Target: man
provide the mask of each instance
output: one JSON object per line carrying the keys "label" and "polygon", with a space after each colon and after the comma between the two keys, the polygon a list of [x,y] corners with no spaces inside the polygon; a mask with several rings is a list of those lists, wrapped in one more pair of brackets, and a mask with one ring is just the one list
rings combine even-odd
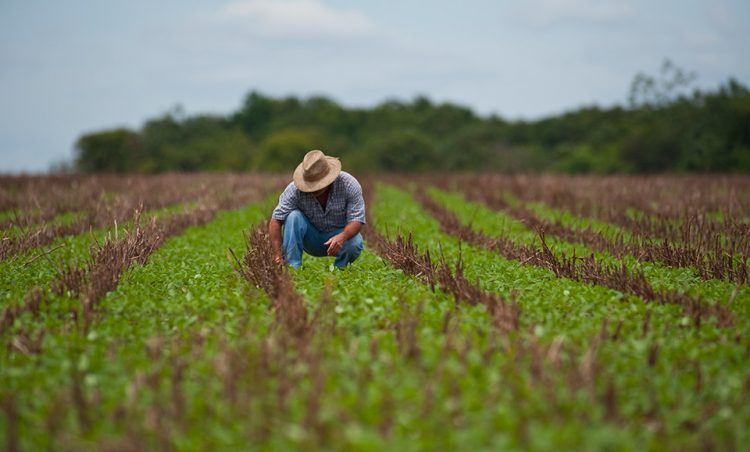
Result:
{"label": "man", "polygon": [[365,207],[360,184],[353,176],[341,170],[341,162],[336,158],[327,156],[319,150],[314,150],[307,153],[302,162],[294,171],[293,182],[288,185],[280,197],[269,224],[269,235],[277,263],[286,262],[294,268],[301,267],[303,251],[313,256],[337,256],[334,263],[335,267],[344,267],[356,260],[363,248],[363,240],[359,232],[365,221]]}

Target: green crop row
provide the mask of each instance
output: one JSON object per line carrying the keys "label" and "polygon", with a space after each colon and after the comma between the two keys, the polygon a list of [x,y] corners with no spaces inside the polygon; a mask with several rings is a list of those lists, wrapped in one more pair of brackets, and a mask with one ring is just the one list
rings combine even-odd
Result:
{"label": "green crop row", "polygon": [[[637,243],[645,241],[655,244],[664,243],[664,238],[655,236],[645,237],[640,237],[628,228],[594,217],[581,217],[568,210],[559,208],[538,201],[524,202],[509,193],[504,193],[503,197],[508,204],[512,206],[527,208],[540,218],[547,221],[558,222],[567,227],[584,230],[589,227],[594,231],[614,240],[620,238],[626,243],[633,241]],[[639,220],[646,224],[652,223],[660,223],[671,224],[676,231],[684,224],[686,217],[678,217],[667,219],[629,207],[626,211],[628,218]],[[724,214],[720,212],[704,212],[705,219],[721,224],[724,220]],[[724,231],[721,235],[723,245],[727,246],[731,240],[728,234]],[[747,223],[749,218],[740,218],[741,222]]]}
{"label": "green crop row", "polygon": [[[442,253],[452,259],[463,258],[468,279],[478,279],[484,288],[508,296],[517,291],[524,325],[544,340],[550,341],[559,336],[578,344],[587,344],[597,335],[606,317],[610,331],[621,322],[618,341],[605,341],[600,348],[600,364],[610,376],[597,384],[614,384],[621,410],[631,422],[642,422],[642,435],[655,441],[669,439],[668,444],[695,444],[704,433],[712,437],[725,437],[730,445],[738,445],[745,438],[740,425],[750,417],[750,411],[743,403],[747,390],[743,388],[747,374],[747,337],[706,324],[697,330],[687,326],[680,310],[673,306],[656,305],[601,287],[593,286],[555,277],[551,271],[519,264],[488,251],[459,243],[455,238],[442,234],[436,221],[428,217],[407,193],[391,187],[381,187],[375,212],[391,234],[400,229],[412,232],[416,241],[435,254]],[[458,201],[450,207],[465,208],[464,213],[478,225],[486,221],[508,235],[515,227],[509,219],[476,212],[477,206]],[[646,413],[660,413],[658,433],[645,428]],[[655,361],[650,363],[649,354],[657,349]],[[738,331],[747,331],[744,322]],[[649,331],[644,332],[647,317]]]}
{"label": "green crop row", "polygon": [[[529,202],[525,203],[509,193],[504,193],[504,198],[510,206],[525,207],[529,209],[541,218],[553,221],[558,220],[565,225],[583,229],[587,227],[608,237],[613,238],[621,235],[625,241],[631,240],[634,236],[631,231],[615,224],[607,222],[595,217],[584,217],[578,216],[568,210],[554,208],[542,202]],[[627,208],[628,217],[638,217],[646,214],[632,208]],[[652,238],[654,242],[658,243],[662,240],[658,238]]]}
{"label": "green crop row", "polygon": [[[694,269],[669,267],[657,262],[639,261],[635,256],[625,256],[621,258],[591,249],[580,243],[570,243],[552,236],[547,236],[546,242],[554,252],[559,254],[583,256],[594,255],[598,261],[608,264],[624,264],[629,270],[642,270],[647,279],[656,290],[668,290],[688,293],[713,303],[725,303],[731,298],[735,298],[732,306],[737,318],[742,322],[740,329],[750,327],[750,287],[743,285],[738,288],[735,284],[719,280],[702,281],[696,274]],[[468,201],[459,194],[432,189],[430,194],[456,214],[463,223],[491,236],[503,236],[517,243],[540,247],[540,240],[538,234],[507,214],[489,209],[481,204]],[[576,220],[557,211],[557,218],[561,218],[568,226],[585,227],[587,220]],[[545,217],[551,216],[549,210]],[[602,227],[599,223],[594,227]]]}
{"label": "green crop row", "polygon": [[[415,277],[407,277],[367,249],[350,270],[330,272],[330,259],[308,259],[301,270],[294,273],[295,284],[313,306],[328,287],[335,304],[337,335],[331,340],[341,356],[336,372],[353,376],[369,374],[364,388],[353,387],[344,380],[330,388],[323,400],[324,406],[333,409],[345,401],[361,405],[360,411],[351,413],[350,425],[342,424],[341,429],[359,432],[358,437],[341,437],[342,446],[398,449],[548,447],[552,444],[575,446],[587,429],[602,434],[610,432],[606,440],[590,438],[587,445],[601,445],[614,438],[628,439],[604,423],[583,423],[580,416],[588,407],[576,401],[577,394],[561,394],[558,408],[571,417],[563,427],[544,416],[534,419],[533,413],[541,413],[550,408],[539,394],[521,388],[533,384],[525,363],[497,350],[496,335],[484,307],[456,303],[451,297],[439,291],[435,292]],[[414,353],[409,355],[399,338],[411,312],[415,325]],[[388,436],[379,431],[379,424],[371,421],[382,416],[384,398],[390,401],[388,411],[394,425]],[[379,354],[374,354],[358,344],[368,344],[374,341],[380,345]],[[507,373],[514,364],[520,366],[516,373]],[[446,319],[450,319],[450,331],[445,331]],[[565,382],[559,377],[553,377],[560,386]],[[345,353],[354,346],[356,353]]]}
{"label": "green crop row", "polygon": [[[17,320],[10,334],[24,333],[34,337],[40,331],[45,332],[42,354],[23,353],[11,346],[2,353],[0,363],[3,392],[17,394],[23,436],[38,446],[53,446],[51,436],[37,436],[32,434],[52,418],[62,402],[68,404],[75,374],[79,375],[85,386],[84,391],[93,401],[87,404],[89,424],[86,435],[106,434],[111,423],[107,417],[123,397],[128,382],[151,364],[144,352],[147,343],[162,337],[178,337],[197,333],[209,336],[216,334],[230,338],[238,334],[249,317],[263,319],[257,314],[265,310],[265,299],[255,292],[251,301],[247,295],[247,289],[236,276],[228,256],[228,248],[241,249],[244,245],[243,231],[267,216],[270,205],[266,202],[235,211],[221,211],[207,226],[189,228],[182,235],[168,239],[151,257],[147,266],[135,265],[122,275],[119,287],[101,302],[102,311],[90,331],[84,335],[69,313],[80,309],[80,301],[66,296],[51,296],[40,318],[34,322],[28,315]],[[66,258],[85,260],[92,240],[101,240],[107,231],[98,231],[94,234],[64,238]],[[24,274],[23,284],[45,284],[54,276],[55,266],[38,266],[39,273]],[[62,431],[76,431],[75,417],[70,413],[60,421]],[[2,265],[18,265],[20,260],[15,258]],[[24,287],[15,287],[13,293],[23,294]],[[12,275],[3,271],[2,276],[11,282]]]}
{"label": "green crop row", "polygon": [[[90,329],[84,333],[71,316],[81,300],[52,296],[39,319],[20,318],[0,355],[0,403],[18,422],[22,449],[267,449],[312,448],[372,450],[393,449],[614,449],[740,448],[748,441],[747,365],[747,336],[706,323],[695,329],[678,307],[653,304],[613,290],[556,277],[551,271],[510,261],[485,249],[469,246],[444,233],[407,192],[379,185],[375,202],[366,207],[374,213],[374,228],[393,239],[396,233],[412,234],[419,247],[454,264],[461,258],[466,276],[491,292],[519,300],[522,327],[509,333],[496,330],[485,307],[456,300],[389,265],[367,247],[352,268],[331,269],[332,258],[305,258],[302,269],[289,271],[298,292],[304,295],[312,334],[299,341],[277,326],[273,300],[246,283],[235,271],[230,249],[239,257],[245,253],[244,231],[267,219],[275,198],[234,211],[219,212],[213,221],[168,239],[143,266],[133,265],[122,276],[118,287],[103,299]],[[534,243],[535,237],[518,222],[446,193],[431,192],[462,218],[488,233],[504,233],[521,243]],[[666,273],[665,284],[718,298],[731,287],[723,283],[715,293],[694,281],[673,281],[678,274]],[[42,352],[23,353],[18,348],[44,331]],[[555,252],[572,252],[571,244],[551,242]],[[0,421],[0,440],[7,439],[9,425]],[[44,271],[33,262],[15,271]],[[40,275],[27,284],[45,285],[50,279]],[[740,293],[734,302],[746,305],[746,293]],[[68,258],[83,259],[88,249],[82,245],[81,253]],[[737,331],[747,331],[746,320],[741,320]]]}
{"label": "green crop row", "polygon": [[[49,244],[41,247],[29,249],[23,253],[12,256],[0,263],[0,307],[20,302],[32,287],[46,287],[59,272],[68,265],[84,264],[90,255],[90,248],[97,243],[102,243],[107,235],[121,233],[132,225],[132,221],[112,227],[95,229],[79,235],[61,237]],[[144,217],[156,216],[160,218],[177,212],[189,206],[181,204],[143,213]]]}

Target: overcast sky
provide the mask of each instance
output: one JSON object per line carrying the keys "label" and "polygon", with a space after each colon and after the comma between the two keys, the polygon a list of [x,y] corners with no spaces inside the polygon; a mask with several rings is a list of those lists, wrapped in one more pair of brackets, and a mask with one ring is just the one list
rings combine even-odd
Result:
{"label": "overcast sky", "polygon": [[590,104],[608,105],[625,102],[630,82],[637,71],[656,74],[664,57],[698,74],[696,86],[714,88],[732,76],[750,86],[750,0],[528,0],[511,2],[499,0],[428,1],[260,0],[217,1],[177,0],[84,1],[0,0],[0,172],[43,171],[53,162],[71,158],[74,141],[81,133],[119,126],[138,127],[147,119],[161,114],[180,103],[188,114],[207,112],[225,114],[237,109],[246,93],[254,89],[273,96],[324,94],[347,106],[371,106],[391,97],[407,100],[421,93],[437,101],[450,101],[468,106],[482,114],[495,113],[507,118],[536,118]]}

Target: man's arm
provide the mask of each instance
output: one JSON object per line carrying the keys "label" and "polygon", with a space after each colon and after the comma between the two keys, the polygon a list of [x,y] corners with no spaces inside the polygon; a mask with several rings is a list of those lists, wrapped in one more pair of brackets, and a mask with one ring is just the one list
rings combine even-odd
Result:
{"label": "man's arm", "polygon": [[273,212],[268,226],[270,243],[274,254],[274,262],[281,264],[283,262],[282,239],[281,228],[288,214],[297,207],[297,190],[293,183],[290,183],[279,197],[279,201]]}
{"label": "man's arm", "polygon": [[359,232],[363,224],[358,221],[352,221],[347,224],[342,232],[332,237],[323,244],[327,246],[327,254],[330,256],[337,256],[346,241],[357,235]]}
{"label": "man's arm", "polygon": [[282,238],[282,229],[283,221],[278,220],[272,218],[269,222],[269,237],[274,255],[274,262],[278,264],[283,264]]}

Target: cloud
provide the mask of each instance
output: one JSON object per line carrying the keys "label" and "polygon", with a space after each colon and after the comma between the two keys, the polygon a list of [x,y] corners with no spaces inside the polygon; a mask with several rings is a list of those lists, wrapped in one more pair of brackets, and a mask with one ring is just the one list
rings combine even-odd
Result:
{"label": "cloud", "polygon": [[334,9],[316,0],[240,0],[228,4],[208,14],[205,20],[212,25],[228,28],[232,31],[269,38],[359,38],[377,35],[381,30],[366,16],[358,12]]}
{"label": "cloud", "polygon": [[[222,84],[242,84],[246,86],[273,87],[283,90],[283,86],[302,88],[306,86],[321,90],[336,90],[340,84],[362,83],[362,78],[375,73],[382,77],[395,66],[424,64],[435,59],[423,48],[415,44],[404,34],[375,22],[361,12],[327,5],[321,0],[239,0],[192,16],[182,25],[174,44],[174,54],[183,56],[183,77],[199,83]],[[376,83],[382,80],[375,76],[371,82]]]}
{"label": "cloud", "polygon": [[712,48],[721,45],[722,41],[721,37],[717,33],[710,31],[705,31],[691,30],[682,34],[685,43],[695,48]]}
{"label": "cloud", "polygon": [[560,23],[571,22],[602,23],[602,24],[618,22],[635,16],[635,11],[631,4],[624,0],[532,0],[524,2],[520,10],[521,15],[527,19],[534,26],[546,27]]}

